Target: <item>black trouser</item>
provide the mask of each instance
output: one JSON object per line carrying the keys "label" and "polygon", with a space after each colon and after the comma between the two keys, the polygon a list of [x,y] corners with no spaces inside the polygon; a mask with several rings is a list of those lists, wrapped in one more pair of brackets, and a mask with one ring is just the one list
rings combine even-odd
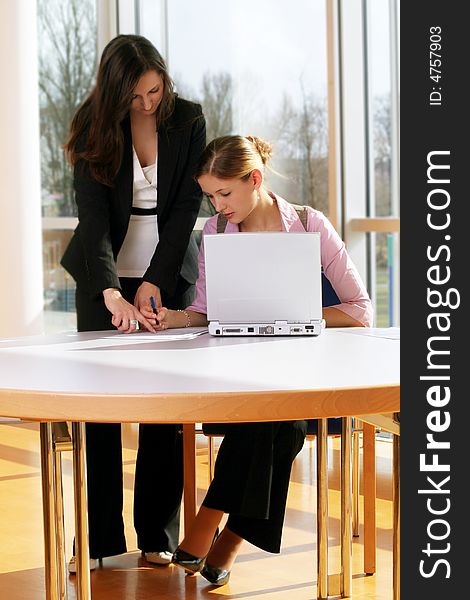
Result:
{"label": "black trouser", "polygon": [[214,477],[203,502],[204,506],[229,513],[227,527],[235,533],[260,548],[270,552],[279,552],[280,548],[291,468],[294,459],[303,445],[306,433],[307,421],[293,421],[289,422],[249,423],[223,425],[225,434],[217,456]]}
{"label": "black trouser", "polygon": [[[134,491],[134,524],[137,534],[139,548],[144,551],[174,551],[178,543],[180,509],[183,487],[183,460],[181,426],[168,424],[140,424],[139,429],[139,444],[137,456]],[[86,424],[88,509],[90,556],[94,559],[126,552],[123,517],[123,481],[121,431],[121,424]],[[87,292],[76,288],[77,331],[94,331],[114,329],[111,323],[112,314],[106,309],[102,296],[91,297]],[[183,308],[191,303],[190,291],[181,288],[173,298],[162,297],[163,304],[170,308]],[[122,296],[132,304],[141,279],[123,279],[121,280]]]}

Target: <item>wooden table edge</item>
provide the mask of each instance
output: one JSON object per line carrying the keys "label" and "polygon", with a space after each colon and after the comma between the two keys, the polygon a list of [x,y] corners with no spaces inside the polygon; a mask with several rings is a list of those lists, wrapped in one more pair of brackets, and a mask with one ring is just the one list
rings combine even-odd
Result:
{"label": "wooden table edge", "polygon": [[35,421],[121,422],[138,423],[171,423],[269,421],[304,419],[377,413],[398,412],[400,408],[400,386],[396,384],[308,390],[247,391],[233,392],[165,393],[150,394],[80,393],[34,390],[0,389],[0,415],[6,417],[13,417]]}

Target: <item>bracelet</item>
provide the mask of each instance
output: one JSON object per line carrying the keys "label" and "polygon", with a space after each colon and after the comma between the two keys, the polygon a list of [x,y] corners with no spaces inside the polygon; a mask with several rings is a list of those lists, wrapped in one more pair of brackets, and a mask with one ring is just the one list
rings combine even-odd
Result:
{"label": "bracelet", "polygon": [[181,312],[182,313],[186,316],[187,322],[185,326],[186,327],[190,327],[191,325],[191,319],[189,314],[186,310],[178,309],[177,312]]}

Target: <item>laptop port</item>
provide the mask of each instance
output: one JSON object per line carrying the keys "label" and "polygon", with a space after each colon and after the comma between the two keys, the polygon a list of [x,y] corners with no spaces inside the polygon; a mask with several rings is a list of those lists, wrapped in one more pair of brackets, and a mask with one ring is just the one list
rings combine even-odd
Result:
{"label": "laptop port", "polygon": [[263,326],[265,327],[260,326],[259,329],[259,333],[262,335],[273,335],[274,333],[274,327],[272,326]]}
{"label": "laptop port", "polygon": [[248,333],[254,333],[254,327],[248,327]]}
{"label": "laptop port", "polygon": [[306,325],[305,328],[307,330],[314,330],[314,326],[308,325]]}
{"label": "laptop port", "polygon": [[220,335],[221,331],[220,333],[220,329],[216,329],[215,333],[217,334],[215,335]]}
{"label": "laptop port", "polygon": [[291,327],[291,333],[302,333],[302,328],[300,327]]}

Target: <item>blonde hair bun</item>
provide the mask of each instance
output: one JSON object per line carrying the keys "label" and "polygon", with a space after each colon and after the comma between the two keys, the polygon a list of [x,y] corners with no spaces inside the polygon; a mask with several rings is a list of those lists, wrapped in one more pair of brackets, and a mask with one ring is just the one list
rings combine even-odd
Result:
{"label": "blonde hair bun", "polygon": [[273,152],[272,145],[268,142],[260,138],[255,136],[250,135],[246,137],[255,147],[261,158],[263,165],[267,165],[272,156]]}
{"label": "blonde hair bun", "polygon": [[204,150],[195,171],[195,176],[198,180],[203,174],[209,174],[220,179],[247,179],[255,169],[262,170],[266,167],[271,170],[268,163],[273,153],[271,144],[255,136],[228,135],[213,139]]}

